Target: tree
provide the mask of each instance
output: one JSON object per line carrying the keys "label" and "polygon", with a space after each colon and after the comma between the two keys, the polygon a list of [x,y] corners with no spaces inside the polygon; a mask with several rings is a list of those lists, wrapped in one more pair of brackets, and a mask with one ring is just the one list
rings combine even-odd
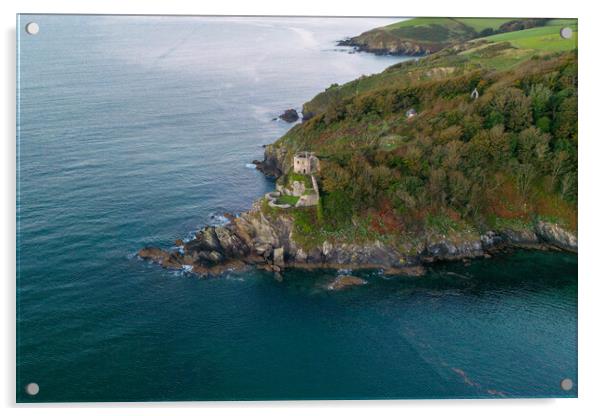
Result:
{"label": "tree", "polygon": [[479,33],[479,37],[485,37],[493,35],[495,32],[493,28],[489,27],[488,27],[484,29]]}
{"label": "tree", "polygon": [[576,174],[572,172],[567,172],[563,177],[561,181],[561,194],[562,198],[570,202],[575,202],[577,195],[577,185]]}
{"label": "tree", "polygon": [[442,166],[447,170],[453,170],[457,168],[461,161],[461,154],[463,143],[458,140],[453,140],[445,144],[443,150],[444,154],[442,162]]}
{"label": "tree", "polygon": [[491,102],[492,110],[504,116],[504,125],[510,130],[515,131],[519,131],[529,126],[532,120],[531,113],[531,105],[530,100],[519,88],[507,88],[497,92]]}
{"label": "tree", "polygon": [[567,138],[576,139],[577,133],[577,124],[578,120],[577,109],[577,96],[572,96],[563,100],[560,104],[556,113],[556,116],[554,124],[554,135],[558,138]]}
{"label": "tree", "polygon": [[345,169],[335,162],[324,161],[320,164],[322,164],[322,169],[321,171],[323,179],[323,187],[326,192],[333,192],[340,189],[346,189],[350,182],[350,176],[346,169]]}
{"label": "tree", "polygon": [[498,166],[507,159],[510,149],[510,136],[504,130],[504,125],[496,125],[492,129],[480,131],[469,143],[468,156],[475,167],[485,163],[489,164],[494,163]]}
{"label": "tree", "polygon": [[516,181],[517,189],[523,201],[524,205],[524,210],[526,210],[526,204],[536,172],[534,166],[528,163],[519,163],[515,165]]}
{"label": "tree", "polygon": [[550,135],[542,132],[535,127],[531,126],[520,133],[518,137],[518,152],[519,160],[524,163],[540,163],[544,162],[548,154],[549,148]]}
{"label": "tree", "polygon": [[568,153],[562,150],[557,152],[552,160],[551,165],[552,186],[555,186],[559,176],[564,172],[568,158]]}
{"label": "tree", "polygon": [[535,120],[537,120],[546,114],[548,108],[548,104],[552,95],[552,91],[549,88],[542,84],[535,84],[530,87],[529,93],[529,97],[531,101],[533,109],[533,115]]}
{"label": "tree", "polygon": [[470,199],[471,182],[459,171],[451,171],[448,175],[448,179],[450,191],[450,202],[456,209],[464,214],[467,214],[467,205]]}
{"label": "tree", "polygon": [[444,206],[447,198],[447,176],[445,171],[441,168],[437,168],[431,170],[429,177],[428,187],[431,201],[435,204],[440,206]]}

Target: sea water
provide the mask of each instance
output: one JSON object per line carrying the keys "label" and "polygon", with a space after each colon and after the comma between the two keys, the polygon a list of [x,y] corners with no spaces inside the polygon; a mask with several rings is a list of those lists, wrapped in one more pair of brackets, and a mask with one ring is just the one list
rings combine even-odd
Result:
{"label": "sea water", "polygon": [[[263,155],[262,145],[275,141],[292,126],[274,119],[286,108],[296,108],[333,83],[343,83],[409,58],[371,55],[336,46],[336,41],[394,21],[390,19],[55,16],[20,16],[18,52],[17,401],[79,401],[335,399],[576,396],[577,375],[577,256],[559,253],[519,252],[492,259],[433,266],[423,278],[385,277],[377,271],[357,273],[369,284],[339,292],[327,290],[336,271],[286,272],[281,283],[265,272],[250,270],[202,280],[187,271],[169,271],[137,259],[135,252],[148,244],[169,248],[203,226],[227,221],[222,214],[242,212],[275,184],[248,164]],[[38,23],[41,31],[33,37],[22,29],[31,20]],[[23,388],[33,381],[41,387],[38,396],[28,396]],[[576,387],[567,393],[559,387],[563,378],[572,378]]]}

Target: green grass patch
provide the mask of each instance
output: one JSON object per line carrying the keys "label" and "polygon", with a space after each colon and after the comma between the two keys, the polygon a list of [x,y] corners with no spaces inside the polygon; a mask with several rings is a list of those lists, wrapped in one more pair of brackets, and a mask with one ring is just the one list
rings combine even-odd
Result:
{"label": "green grass patch", "polygon": [[415,17],[417,18],[412,18],[385,26],[384,29],[389,30],[393,30],[402,28],[422,26],[438,25],[445,26],[458,26],[454,19],[442,17]]}
{"label": "green grass patch", "polygon": [[379,146],[382,150],[389,151],[396,149],[402,142],[402,136],[398,135],[386,135],[388,136],[381,137],[379,140]]}
{"label": "green grass patch", "polygon": [[444,215],[435,215],[429,214],[426,218],[425,224],[427,228],[442,234],[449,234],[454,232],[458,232],[462,231],[464,227],[460,224],[449,217]]}
{"label": "green grass patch", "polygon": [[449,28],[453,30],[463,26],[465,26],[479,32],[487,28],[490,28],[496,30],[503,24],[516,19],[506,18],[458,18],[436,17],[418,17],[394,23],[384,27],[385,30],[392,30],[413,27],[427,26],[432,26],[436,25]]}
{"label": "green grass patch", "polygon": [[527,221],[520,219],[513,219],[503,218],[496,216],[489,216],[487,219],[487,225],[493,230],[503,230],[507,229],[517,231],[519,231],[527,229],[531,229],[531,224]]}
{"label": "green grass patch", "polygon": [[299,174],[299,173],[290,172],[287,176],[286,180],[285,182],[287,187],[291,185],[292,185],[292,183],[296,181],[300,182],[304,184],[306,188],[311,188],[312,186],[311,177],[308,175]]}
{"label": "green grass patch", "polygon": [[558,224],[564,228],[568,228],[570,225],[564,219],[557,216],[551,215],[537,215],[535,219],[535,222],[540,221]]}
{"label": "green grass patch", "polygon": [[325,240],[325,235],[320,225],[320,219],[316,210],[309,208],[300,208],[292,211],[294,221],[293,224],[293,238],[298,245],[307,250],[321,245]]}
{"label": "green grass patch", "polygon": [[[482,39],[494,42],[510,42],[514,47],[524,49],[531,49],[540,51],[557,52],[573,50],[577,48],[577,26],[576,21],[572,24],[547,25],[540,27],[494,35]],[[569,39],[565,39],[560,36],[560,30],[564,27],[570,27],[573,31],[573,36]]]}
{"label": "green grass patch", "polygon": [[472,64],[476,64],[488,68],[493,68],[499,70],[506,70],[526,61],[538,53],[536,50],[528,49],[521,49],[514,46],[509,42],[499,42],[491,44],[484,45],[462,52],[461,55],[466,56]]}
{"label": "green grass patch", "polygon": [[261,202],[261,211],[266,217],[270,218],[274,218],[278,215],[280,210],[277,208],[271,207],[267,198],[264,198]]}
{"label": "green grass patch", "polygon": [[485,29],[490,28],[494,30],[498,30],[502,24],[509,22],[517,19],[503,18],[472,18],[455,18],[454,20],[462,23],[472,28],[476,31],[479,32]]}
{"label": "green grass patch", "polygon": [[299,199],[299,197],[290,195],[282,195],[277,199],[276,203],[280,205],[287,204],[292,205],[290,206],[295,206]]}

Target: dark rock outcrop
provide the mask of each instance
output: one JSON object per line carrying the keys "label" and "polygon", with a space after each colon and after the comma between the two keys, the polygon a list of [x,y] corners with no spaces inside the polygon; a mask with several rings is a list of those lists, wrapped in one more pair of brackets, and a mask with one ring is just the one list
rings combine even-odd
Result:
{"label": "dark rock outcrop", "polygon": [[417,42],[399,39],[383,31],[376,36],[371,36],[368,34],[363,34],[359,36],[342,40],[337,43],[340,46],[352,46],[356,51],[369,52],[378,55],[423,56],[436,52],[450,45],[450,43],[432,44],[427,45]]}
{"label": "dark rock outcrop", "polygon": [[296,122],[299,118],[298,112],[294,109],[286,109],[279,117],[280,119],[289,123]]}
{"label": "dark rock outcrop", "polygon": [[504,244],[520,247],[526,247],[535,246],[539,244],[540,242],[537,236],[533,230],[528,229],[518,230],[505,229],[499,232],[499,236]]}
{"label": "dark rock outcrop", "polygon": [[302,113],[302,122],[305,122],[309,120],[315,116],[316,115],[312,112],[304,109]]}
{"label": "dark rock outcrop", "polygon": [[469,258],[480,257],[484,255],[483,245],[481,240],[465,241],[459,243],[455,243],[445,240],[427,244],[424,251],[421,254],[423,258],[434,261],[442,261],[459,260],[465,258]]}
{"label": "dark rock outcrop", "polygon": [[267,176],[277,178],[281,176],[285,170],[286,157],[287,153],[285,147],[276,147],[273,145],[267,145],[265,148],[263,161],[255,160],[251,163],[256,164],[256,168]]}

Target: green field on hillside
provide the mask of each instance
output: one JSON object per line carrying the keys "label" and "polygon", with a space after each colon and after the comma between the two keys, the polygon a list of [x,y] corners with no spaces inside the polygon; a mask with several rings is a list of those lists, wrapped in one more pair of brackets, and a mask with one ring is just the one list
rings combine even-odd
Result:
{"label": "green field on hillside", "polygon": [[[494,35],[484,38],[489,41],[498,42],[510,42],[512,46],[517,48],[537,50],[555,52],[571,50],[577,48],[577,24],[576,20],[566,19],[560,19],[556,21],[552,21],[546,26]],[[560,35],[560,30],[564,27],[570,27],[573,31],[573,36],[569,39],[563,39]]]}
{"label": "green field on hillside", "polygon": [[417,18],[412,18],[385,26],[384,29],[391,30],[409,27],[423,26],[434,25],[457,25],[457,22],[454,22],[453,19],[448,18],[434,17],[415,17]]}
{"label": "green field on hillside", "polygon": [[489,28],[496,30],[503,24],[516,19],[508,18],[453,18],[431,17],[418,17],[394,23],[384,27],[387,30],[391,30],[408,27],[426,26],[433,25],[440,25],[450,27],[456,27],[461,25],[465,25],[479,32],[484,29]]}
{"label": "green field on hillside", "polygon": [[455,18],[455,20],[464,24],[471,27],[478,32],[479,32],[487,28],[492,28],[493,30],[497,30],[503,24],[516,19],[514,18]]}
{"label": "green field on hillside", "polygon": [[474,37],[475,33],[473,28],[463,23],[451,18],[440,18],[436,17],[430,18],[414,18],[389,25],[382,28],[388,33],[400,39],[404,39],[422,42],[430,42],[434,43],[443,42],[447,42],[455,40],[467,40]]}
{"label": "green field on hillside", "polygon": [[[473,40],[468,45],[475,45],[459,54],[474,64],[484,67],[502,70],[511,68],[529,59],[577,49],[578,29],[576,19],[552,19],[545,26],[511,32],[503,33]],[[565,27],[570,27],[573,31],[573,36],[569,39],[563,39],[560,35],[560,30]]]}

